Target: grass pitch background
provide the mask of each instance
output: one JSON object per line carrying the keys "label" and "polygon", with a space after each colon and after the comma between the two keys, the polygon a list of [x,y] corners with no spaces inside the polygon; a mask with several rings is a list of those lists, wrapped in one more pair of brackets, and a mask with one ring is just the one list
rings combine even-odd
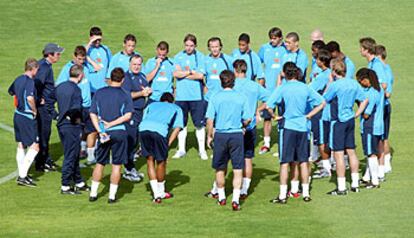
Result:
{"label": "grass pitch background", "polygon": [[[232,213],[229,206],[219,207],[212,201],[201,196],[211,187],[213,172],[210,167],[211,161],[200,161],[197,155],[195,135],[190,125],[187,146],[189,150],[186,158],[168,162],[167,188],[175,194],[175,198],[158,206],[151,204],[148,180],[134,185],[123,179],[118,195],[120,203],[109,206],[106,202],[109,187],[101,185],[101,196],[98,202],[92,204],[87,201],[87,194],[75,197],[59,195],[60,173],[35,174],[39,180],[37,189],[17,187],[13,180],[0,185],[0,237],[129,237],[136,235],[145,237],[168,236],[214,236],[234,237],[238,236],[275,237],[397,237],[413,235],[414,207],[412,200],[414,193],[410,188],[412,178],[413,110],[411,99],[413,94],[412,63],[414,30],[414,1],[302,1],[292,2],[282,1],[123,1],[119,0],[85,1],[66,0],[62,1],[0,1],[0,122],[12,126],[13,104],[7,93],[7,88],[15,77],[22,73],[24,61],[28,57],[40,58],[43,46],[49,42],[56,42],[66,48],[60,62],[54,66],[55,78],[66,61],[70,60],[75,45],[87,43],[89,28],[94,25],[100,26],[104,33],[104,43],[109,46],[114,54],[121,49],[124,35],[131,32],[138,37],[137,50],[147,59],[153,56],[156,43],[161,40],[167,40],[170,44],[171,57],[182,48],[182,39],[187,32],[195,33],[198,38],[198,49],[207,54],[206,41],[210,36],[220,36],[224,44],[224,52],[229,53],[237,46],[237,37],[242,32],[250,33],[252,48],[257,51],[262,43],[267,42],[267,31],[273,26],[280,26],[285,34],[290,31],[297,31],[301,37],[301,46],[310,57],[309,33],[319,27],[325,34],[325,41],[336,40],[341,44],[342,51],[353,60],[357,68],[367,65],[364,58],[360,57],[358,39],[364,36],[371,36],[387,47],[389,58],[395,77],[395,87],[392,99],[392,118],[391,141],[394,152],[393,171],[379,190],[362,192],[344,197],[329,197],[324,193],[335,187],[335,179],[313,181],[313,201],[308,205],[299,200],[290,200],[286,206],[274,206],[267,201],[278,193],[278,160],[269,155],[256,157],[254,161],[255,167],[250,197],[242,206],[242,212]],[[13,135],[0,129],[0,178],[15,170],[15,145]],[[51,143],[52,156],[61,164],[63,156],[54,125]],[[137,166],[146,173],[144,161],[139,159]],[[91,169],[83,169],[84,178],[90,179]],[[362,161],[361,145],[357,152]],[[109,183],[106,175],[104,185]],[[272,152],[277,148],[273,143]],[[261,124],[258,131],[262,135]]]}

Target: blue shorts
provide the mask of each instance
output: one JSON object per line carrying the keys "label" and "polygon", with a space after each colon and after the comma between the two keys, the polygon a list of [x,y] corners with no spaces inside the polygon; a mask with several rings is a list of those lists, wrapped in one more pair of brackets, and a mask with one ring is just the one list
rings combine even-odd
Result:
{"label": "blue shorts", "polygon": [[313,139],[313,145],[321,145],[325,143],[324,137],[325,133],[324,132],[325,128],[324,126],[324,122],[321,118],[322,114],[322,112],[319,112],[319,113],[312,117],[311,120],[311,128]]}
{"label": "blue shorts", "polygon": [[83,108],[82,110],[82,114],[84,125],[84,132],[85,134],[89,134],[97,131],[95,129],[91,119],[90,117],[89,110],[91,108]]}
{"label": "blue shorts", "polygon": [[21,115],[16,113],[15,112],[13,121],[14,125],[15,138],[16,142],[20,142],[25,146],[30,146],[34,143],[39,143],[38,130],[37,123],[36,119],[31,119],[23,115]]}
{"label": "blue shorts", "polygon": [[389,136],[390,129],[391,113],[391,104],[387,104],[389,105],[385,105],[384,110],[384,131],[383,140],[388,140]]}
{"label": "blue shorts", "polygon": [[373,135],[372,130],[370,130],[364,129],[364,133],[361,134],[362,139],[362,143],[364,154],[365,155],[367,156],[374,155],[378,154],[379,151],[378,146],[379,148],[379,143],[381,139],[381,136]]}
{"label": "blue shorts", "polygon": [[160,162],[162,161],[166,161],[168,157],[168,143],[167,138],[163,137],[163,136],[156,132],[148,131],[143,131],[141,132],[140,133],[140,139],[142,154],[145,157],[152,156],[155,160]]}
{"label": "blue shorts", "polygon": [[245,164],[244,157],[244,145],[243,134],[242,132],[228,133],[217,133],[216,131],[214,138],[214,149],[213,156],[212,167],[217,170],[222,170],[227,169],[227,165],[229,160],[231,160],[233,169],[244,169]]}
{"label": "blue shorts", "polygon": [[255,156],[255,152],[256,136],[256,127],[254,127],[254,128],[250,130],[246,130],[244,136],[243,135],[244,141],[244,157],[250,159],[251,159]]}
{"label": "blue shorts", "polygon": [[127,137],[127,131],[123,130],[115,130],[113,131],[107,131],[107,133],[110,137],[110,140],[102,144],[98,138],[98,146],[96,151],[96,155],[97,163],[104,165],[108,164],[110,161],[110,152],[112,152],[112,165],[121,165],[126,163],[128,158],[127,151],[128,142]]}
{"label": "blue shorts", "polygon": [[309,154],[310,146],[308,138],[308,132],[301,132],[284,128],[279,131],[279,159],[281,164],[286,163],[299,162],[297,163],[305,162],[309,162]]}
{"label": "blue shorts", "polygon": [[205,118],[206,108],[205,106],[206,104],[204,100],[200,100],[198,101],[176,101],[175,103],[181,108],[183,112],[184,122],[184,127],[187,126],[188,120],[188,114],[191,113],[191,117],[194,125],[195,127],[200,128],[205,126]]}
{"label": "blue shorts", "polygon": [[330,125],[331,125],[330,130],[330,142],[329,147],[330,147],[332,151],[343,151],[346,149],[355,149],[356,145],[355,144],[355,122],[354,118],[353,118],[345,122],[333,121],[332,121]]}
{"label": "blue shorts", "polygon": [[272,120],[272,116],[271,115],[267,109],[263,109],[265,110],[260,111],[260,115],[263,119],[264,121],[268,121]]}

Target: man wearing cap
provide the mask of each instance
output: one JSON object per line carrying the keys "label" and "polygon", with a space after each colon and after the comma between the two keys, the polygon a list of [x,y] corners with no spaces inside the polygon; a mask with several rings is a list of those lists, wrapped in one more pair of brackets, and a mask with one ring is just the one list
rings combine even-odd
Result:
{"label": "man wearing cap", "polygon": [[40,150],[36,158],[36,170],[46,172],[55,170],[55,165],[49,154],[49,141],[51,133],[51,126],[52,120],[55,114],[54,105],[55,100],[52,94],[55,89],[52,65],[60,60],[60,55],[65,49],[54,43],[48,43],[43,50],[43,58],[39,62],[39,69],[35,77],[35,85],[38,95],[36,102],[36,105],[38,109],[38,129]]}

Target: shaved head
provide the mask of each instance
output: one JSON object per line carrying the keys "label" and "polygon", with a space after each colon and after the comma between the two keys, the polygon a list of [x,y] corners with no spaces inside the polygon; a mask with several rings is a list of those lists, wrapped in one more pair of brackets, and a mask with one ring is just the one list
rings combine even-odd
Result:
{"label": "shaved head", "polygon": [[318,40],[319,40],[323,41],[324,39],[324,37],[323,32],[319,29],[314,29],[316,30],[312,31],[311,35],[310,35],[312,43],[313,42],[314,42]]}

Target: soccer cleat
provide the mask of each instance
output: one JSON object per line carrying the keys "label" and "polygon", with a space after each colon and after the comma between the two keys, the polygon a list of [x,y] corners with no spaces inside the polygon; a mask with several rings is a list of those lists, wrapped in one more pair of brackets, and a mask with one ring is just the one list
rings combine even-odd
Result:
{"label": "soccer cleat", "polygon": [[310,196],[307,196],[303,197],[303,199],[304,202],[308,202],[312,201],[311,197]]}
{"label": "soccer cleat", "polygon": [[185,151],[180,151],[178,150],[174,155],[172,158],[174,159],[178,159],[183,157],[187,154],[186,153]]}
{"label": "soccer cleat", "polygon": [[367,184],[366,184],[365,188],[368,189],[376,189],[380,188],[380,187],[379,183],[378,185],[371,184],[373,183],[369,183]]}
{"label": "soccer cleat", "polygon": [[153,203],[158,204],[162,203],[162,200],[159,196],[158,198],[154,198],[152,201]]}
{"label": "soccer cleat", "polygon": [[163,197],[161,198],[164,199],[170,199],[174,197],[174,195],[173,194],[169,192],[165,192]]}
{"label": "soccer cleat", "polygon": [[25,177],[31,182],[37,181],[37,179],[34,179],[32,176],[28,175]]}
{"label": "soccer cleat", "polygon": [[241,209],[241,208],[240,204],[234,201],[232,203],[232,210],[235,211],[240,211]]}
{"label": "soccer cleat", "polygon": [[327,178],[331,177],[331,175],[330,171],[328,171],[324,169],[320,170],[319,169],[319,173],[315,172],[312,177],[314,179],[318,179]]}
{"label": "soccer cleat", "polygon": [[226,199],[221,199],[223,200],[219,200],[218,199],[217,204],[221,206],[225,206],[226,204]]}
{"label": "soccer cleat", "polygon": [[359,193],[360,191],[359,187],[351,187],[350,191],[355,193]]}
{"label": "soccer cleat", "polygon": [[208,160],[208,156],[206,151],[202,151],[204,152],[199,152],[200,159],[203,160]]}
{"label": "soccer cleat", "polygon": [[81,150],[80,153],[79,157],[82,158],[86,158],[87,156],[87,151],[85,150]]}
{"label": "soccer cleat", "polygon": [[108,204],[113,204],[117,202],[117,199],[108,199]]}
{"label": "soccer cleat", "polygon": [[89,198],[89,202],[93,202],[97,201],[98,198],[93,196],[90,196]]}
{"label": "soccer cleat", "polygon": [[75,190],[79,191],[83,191],[86,192],[90,191],[91,187],[90,189],[90,185],[89,187],[85,182],[84,186],[81,187],[75,186]]}
{"label": "soccer cleat", "polygon": [[45,172],[51,172],[56,171],[56,166],[54,166],[54,165],[50,163],[46,163],[44,166],[45,170],[49,170]]}
{"label": "soccer cleat", "polygon": [[65,190],[62,190],[61,188],[61,194],[66,195],[79,195],[82,193],[76,189],[72,188],[69,189]]}
{"label": "soccer cleat", "polygon": [[287,204],[287,197],[283,199],[280,199],[279,196],[275,197],[274,199],[270,200],[270,203],[277,204]]}
{"label": "soccer cleat", "polygon": [[140,182],[144,178],[144,174],[139,172],[134,168],[133,168],[130,170],[124,169],[124,172],[122,176],[123,178],[132,182]]}
{"label": "soccer cleat", "polygon": [[31,187],[35,187],[37,186],[34,182],[30,180],[26,177],[24,178],[18,177],[17,180],[16,179],[18,185],[23,186]]}
{"label": "soccer cleat", "polygon": [[262,146],[260,149],[259,154],[261,155],[266,153],[270,151],[270,148],[266,146]]}
{"label": "soccer cleat", "polygon": [[248,198],[248,194],[240,194],[240,200],[246,200]]}
{"label": "soccer cleat", "polygon": [[293,194],[290,190],[287,194],[287,197],[298,198],[300,197],[300,192],[294,193]]}
{"label": "soccer cleat", "polygon": [[386,182],[385,177],[380,177],[378,178],[379,182],[385,182],[385,180]]}
{"label": "soccer cleat", "polygon": [[365,186],[371,183],[369,182],[371,181],[367,181],[363,179],[360,179],[359,182],[360,185]]}
{"label": "soccer cleat", "polygon": [[341,191],[337,189],[336,189],[334,190],[333,190],[327,193],[328,195],[337,196],[344,196],[348,194],[348,191],[347,190]]}
{"label": "soccer cleat", "polygon": [[210,198],[217,199],[218,197],[218,193],[213,193],[210,191],[204,194],[205,197]]}

